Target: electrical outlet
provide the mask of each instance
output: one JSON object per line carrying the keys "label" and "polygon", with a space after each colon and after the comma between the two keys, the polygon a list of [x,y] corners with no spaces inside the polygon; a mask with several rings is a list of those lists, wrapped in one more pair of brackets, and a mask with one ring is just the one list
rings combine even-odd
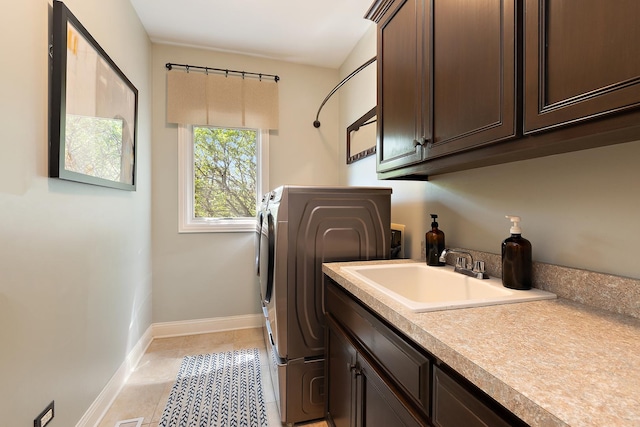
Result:
{"label": "electrical outlet", "polygon": [[53,419],[54,415],[54,401],[52,401],[34,421],[34,427],[44,427]]}

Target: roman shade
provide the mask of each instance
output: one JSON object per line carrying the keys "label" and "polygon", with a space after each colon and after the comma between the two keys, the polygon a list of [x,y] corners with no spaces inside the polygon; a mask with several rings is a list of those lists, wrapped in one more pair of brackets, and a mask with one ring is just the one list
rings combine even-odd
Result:
{"label": "roman shade", "polygon": [[168,71],[167,76],[167,122],[172,123],[198,125],[208,125],[224,127],[243,127],[261,129],[277,129],[279,117],[278,112],[278,82],[271,80],[212,73]]}

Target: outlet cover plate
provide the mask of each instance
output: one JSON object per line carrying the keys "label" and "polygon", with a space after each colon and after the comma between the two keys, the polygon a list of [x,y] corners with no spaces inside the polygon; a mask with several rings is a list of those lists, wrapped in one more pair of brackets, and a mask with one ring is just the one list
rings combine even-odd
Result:
{"label": "outlet cover plate", "polygon": [[34,427],[45,427],[54,417],[54,401],[52,401],[38,416],[34,421]]}

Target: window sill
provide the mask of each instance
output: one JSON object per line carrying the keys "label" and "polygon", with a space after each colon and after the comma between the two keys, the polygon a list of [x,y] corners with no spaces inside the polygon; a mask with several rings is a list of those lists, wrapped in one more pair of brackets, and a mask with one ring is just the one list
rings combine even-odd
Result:
{"label": "window sill", "polygon": [[218,233],[241,232],[256,232],[257,228],[257,221],[254,219],[239,220],[209,219],[200,219],[186,222],[187,223],[181,223],[178,232],[181,233]]}

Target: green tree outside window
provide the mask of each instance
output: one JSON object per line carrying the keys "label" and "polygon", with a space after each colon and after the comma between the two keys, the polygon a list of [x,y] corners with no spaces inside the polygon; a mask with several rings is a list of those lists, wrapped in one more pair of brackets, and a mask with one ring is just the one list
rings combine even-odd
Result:
{"label": "green tree outside window", "polygon": [[254,218],[256,214],[257,170],[257,130],[207,127],[193,127],[194,144],[194,218]]}

